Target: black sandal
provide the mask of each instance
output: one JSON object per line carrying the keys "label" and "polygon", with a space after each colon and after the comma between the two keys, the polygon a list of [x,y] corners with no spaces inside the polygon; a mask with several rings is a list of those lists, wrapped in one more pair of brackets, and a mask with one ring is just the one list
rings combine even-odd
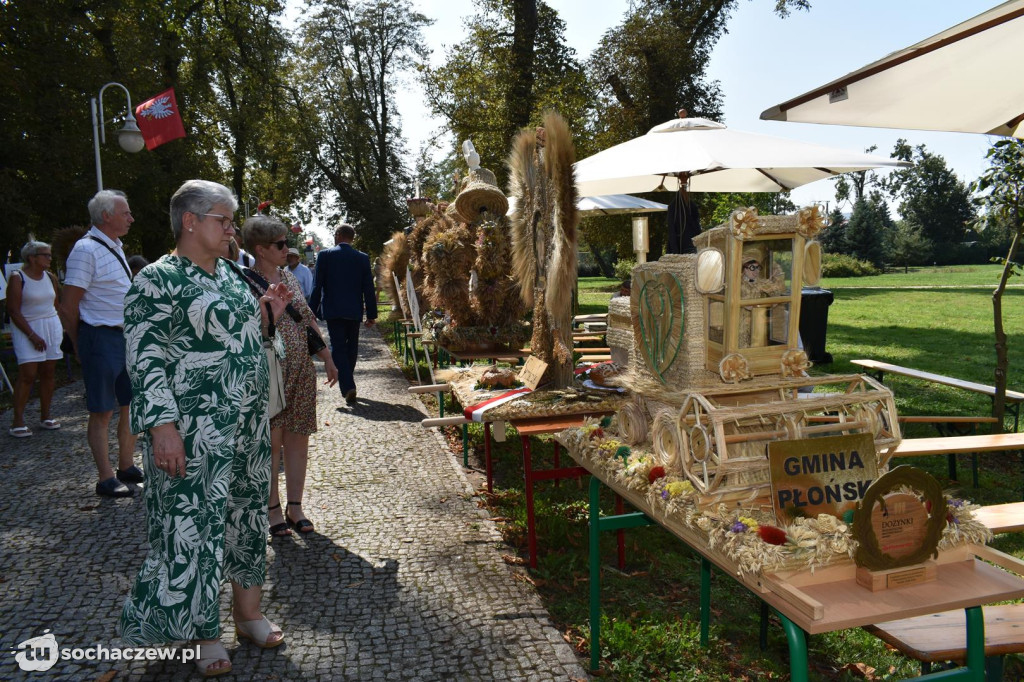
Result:
{"label": "black sandal", "polygon": [[[294,528],[297,532],[304,533],[309,533],[314,531],[314,525],[308,519],[304,518],[297,521],[292,521],[290,517],[285,513],[285,517],[289,525]],[[289,501],[287,506],[301,506],[302,502],[295,502]]]}
{"label": "black sandal", "polygon": [[[270,526],[269,531],[272,537],[286,537],[291,535],[290,524],[286,521]],[[272,507],[268,507],[268,512],[281,507],[280,502]]]}

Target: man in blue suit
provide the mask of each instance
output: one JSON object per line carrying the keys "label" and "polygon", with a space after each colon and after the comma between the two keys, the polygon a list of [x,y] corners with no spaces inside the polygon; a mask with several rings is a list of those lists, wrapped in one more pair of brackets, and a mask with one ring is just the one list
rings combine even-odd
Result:
{"label": "man in blue suit", "polygon": [[310,306],[320,319],[326,320],[331,341],[332,358],[339,371],[339,385],[348,405],[355,404],[357,393],[354,377],[354,370],[358,355],[359,328],[365,312],[367,328],[373,327],[377,316],[375,292],[369,257],[351,246],[356,232],[352,226],[344,223],[335,230],[336,247],[319,252],[317,259],[313,287],[310,297]]}

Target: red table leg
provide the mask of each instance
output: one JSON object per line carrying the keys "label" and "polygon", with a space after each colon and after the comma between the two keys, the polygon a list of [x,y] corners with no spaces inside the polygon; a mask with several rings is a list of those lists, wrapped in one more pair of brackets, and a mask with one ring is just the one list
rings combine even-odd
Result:
{"label": "red table leg", "polygon": [[491,443],[490,440],[491,427],[490,422],[484,421],[484,440],[485,462],[487,486],[487,490],[489,494],[493,492],[492,463]]}
{"label": "red table leg", "polygon": [[532,454],[529,436],[521,436],[524,475],[525,481],[525,494],[527,518],[527,526],[529,565],[532,569],[537,569],[537,546],[534,507],[532,460]]}
{"label": "red table leg", "polygon": [[[554,469],[560,469],[560,445],[557,440],[553,442],[554,448],[553,460],[554,462]],[[558,487],[560,486],[560,479],[555,479],[555,486]]]}

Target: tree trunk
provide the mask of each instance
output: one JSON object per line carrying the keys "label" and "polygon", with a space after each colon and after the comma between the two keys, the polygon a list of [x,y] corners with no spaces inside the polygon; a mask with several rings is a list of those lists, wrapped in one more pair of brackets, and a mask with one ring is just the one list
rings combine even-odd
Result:
{"label": "tree trunk", "polygon": [[998,434],[1003,432],[1003,421],[1005,413],[1005,394],[1007,386],[1008,362],[1008,350],[1002,315],[1002,298],[1008,280],[1013,268],[1013,264],[1021,236],[1021,227],[1018,214],[1015,209],[1014,213],[1016,229],[1011,243],[998,286],[992,295],[996,359],[995,378],[995,394],[993,399],[992,416],[998,420],[996,426]]}
{"label": "tree trunk", "polygon": [[594,246],[589,239],[584,238],[584,242],[587,247],[593,256],[601,271],[604,277],[610,278],[614,277],[614,268],[608,259],[604,258],[600,253],[599,249]]}
{"label": "tree trunk", "polygon": [[509,91],[507,140],[510,141],[516,132],[530,123],[534,105],[535,59],[535,48],[538,23],[537,0],[512,0],[514,26],[512,48],[512,61],[514,79]]}

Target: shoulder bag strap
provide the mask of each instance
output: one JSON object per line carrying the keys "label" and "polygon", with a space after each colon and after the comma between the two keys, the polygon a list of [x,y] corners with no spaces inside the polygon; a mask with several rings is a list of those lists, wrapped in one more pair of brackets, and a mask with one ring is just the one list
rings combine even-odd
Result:
{"label": "shoulder bag strap", "polygon": [[132,278],[130,270],[126,263],[111,246],[94,235],[88,235],[89,238],[104,246],[115,258],[124,270],[131,282]]}
{"label": "shoulder bag strap", "polygon": [[[245,274],[262,288],[264,292],[269,288],[270,284],[262,275],[253,269],[249,268],[245,268]],[[286,311],[291,318],[297,323],[301,324],[303,320],[301,315],[289,301],[286,307]]]}

